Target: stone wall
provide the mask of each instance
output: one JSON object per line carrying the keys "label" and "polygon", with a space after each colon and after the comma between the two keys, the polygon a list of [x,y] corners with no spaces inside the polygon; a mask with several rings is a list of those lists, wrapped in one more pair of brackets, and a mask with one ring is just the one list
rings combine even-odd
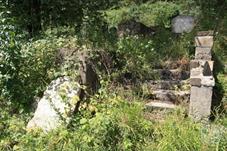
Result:
{"label": "stone wall", "polygon": [[189,114],[193,119],[197,121],[204,120],[208,120],[211,112],[211,108],[213,89],[215,82],[213,75],[213,66],[214,62],[212,60],[212,55],[211,51],[213,46],[213,33],[212,31],[208,31],[206,32],[199,32],[195,38],[195,47],[196,45],[195,54],[195,59],[190,61],[190,80],[191,88],[190,101]]}

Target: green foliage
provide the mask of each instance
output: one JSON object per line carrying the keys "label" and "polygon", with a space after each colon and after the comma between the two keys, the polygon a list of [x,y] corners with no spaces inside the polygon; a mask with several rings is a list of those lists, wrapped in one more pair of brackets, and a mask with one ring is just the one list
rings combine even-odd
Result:
{"label": "green foliage", "polygon": [[23,120],[25,119],[10,117],[1,118],[1,133],[0,150],[17,150],[21,151],[28,150],[45,150],[50,151],[54,150],[58,151],[75,150],[93,150],[97,151],[108,150],[158,150],[162,151],[177,150],[215,151],[216,150],[225,151],[227,147],[226,141],[227,140],[225,128],[219,125],[211,124],[211,126],[205,126],[201,124],[192,122],[190,119],[186,118],[184,114],[181,110],[177,110],[167,116],[164,121],[151,121],[145,118],[144,113],[143,104],[134,101],[132,102],[128,102],[117,95],[109,94],[107,98],[102,94],[92,98],[90,104],[83,104],[80,109],[80,113],[75,116],[71,127],[66,128],[64,127],[58,129],[47,134],[37,131],[26,132],[24,129],[25,126]]}
{"label": "green foliage", "polygon": [[213,125],[207,126],[203,125],[200,123],[195,123],[189,119],[185,119],[184,115],[181,110],[175,110],[177,111],[173,114],[167,117],[163,123],[156,123],[159,125],[155,125],[155,138],[157,138],[155,143],[151,143],[147,150],[161,150],[159,151],[179,150],[192,151],[190,150],[203,151],[213,151],[218,150],[222,151],[226,150],[226,138],[227,140],[225,128],[219,125]]}
{"label": "green foliage", "polygon": [[122,7],[118,9],[114,9],[105,11],[106,16],[106,20],[110,27],[117,27],[119,24],[129,20],[134,20],[143,24],[149,27],[159,26],[170,27],[170,18],[177,14],[180,9],[181,8],[177,5],[171,2],[163,2],[159,1],[161,2],[151,3],[146,3],[139,5],[133,5],[126,7]]}
{"label": "green foliage", "polygon": [[19,38],[21,38],[20,34],[17,30],[17,26],[13,26],[14,21],[13,20],[10,16],[10,12],[6,11],[7,12],[1,12],[0,17],[0,28],[1,32],[0,37],[0,44],[1,42],[0,49],[0,82],[1,90],[0,95],[2,95],[9,96],[11,92],[15,90],[11,88],[15,84],[19,84],[19,80],[18,78],[21,60],[22,56],[20,51],[20,47],[21,47]]}
{"label": "green foliage", "polygon": [[[31,132],[26,134],[22,128],[25,125],[15,122],[14,122],[13,118],[5,125],[9,126],[2,134],[2,137],[0,145],[0,150],[11,150],[13,149],[22,150],[80,150],[136,150],[142,148],[143,143],[149,143],[152,139],[152,123],[144,119],[141,104],[135,103],[130,103],[126,102],[119,97],[111,97],[109,98],[105,98],[104,102],[97,104],[97,100],[91,103],[89,108],[81,109],[82,115],[75,117],[75,127],[70,129],[61,128],[48,134],[43,134],[36,131]],[[91,106],[97,106],[95,117],[88,116],[91,112]],[[10,129],[10,125],[16,126],[18,129]],[[9,139],[5,136],[11,136],[11,139]]]}
{"label": "green foliage", "polygon": [[5,52],[4,57],[1,61],[2,67],[0,70],[1,72],[1,80],[2,90],[1,95],[3,95],[6,99],[11,101],[19,106],[22,105],[29,105],[33,100],[34,96],[41,96],[48,83],[54,78],[60,75],[56,72],[57,67],[55,62],[58,49],[63,48],[68,48],[68,49],[77,47],[76,37],[69,34],[65,31],[71,31],[70,29],[66,30],[59,29],[48,30],[44,33],[40,39],[32,39],[28,42],[24,42],[20,44],[18,48],[12,47],[12,50],[10,51],[11,47],[4,47]]}
{"label": "green foliage", "polygon": [[134,13],[138,15],[136,18],[138,17],[138,21],[149,27],[156,26],[163,26],[167,28],[169,28],[171,24],[171,18],[176,15],[180,9],[181,8],[177,5],[173,3],[169,2],[157,2],[155,3],[150,3],[152,4],[147,3],[143,4],[138,8],[138,12],[136,12]]}
{"label": "green foliage", "polygon": [[164,61],[169,60],[179,60],[183,59],[188,60],[194,53],[194,47],[193,42],[194,36],[194,32],[187,34],[179,36],[172,34],[169,30],[160,28],[162,29],[157,29],[157,35],[155,35],[151,38],[147,37],[133,36],[128,36],[120,38],[118,40],[115,47],[115,50],[117,58],[116,60],[118,67],[119,71],[115,71],[112,75],[118,77],[118,76],[122,77],[123,74],[128,73],[132,75],[131,79],[138,79],[142,80],[147,79],[155,79],[156,75],[152,72],[154,67],[161,66]]}
{"label": "green foliage", "polygon": [[[53,1],[27,0],[10,1],[6,0],[0,0],[0,105],[0,150],[17,150],[21,151],[40,150],[126,150],[158,150],[162,151],[177,150],[194,150],[209,151],[218,150],[223,151],[227,150],[227,136],[225,127],[227,126],[226,110],[227,96],[226,92],[227,88],[226,72],[223,66],[227,63],[226,44],[227,34],[226,0],[212,0],[206,1],[186,0],[119,0],[78,1],[70,0],[66,1],[58,0]],[[152,72],[152,67],[161,65],[162,61],[189,58],[194,54],[193,41],[195,35],[194,31],[189,34],[175,35],[169,30],[171,18],[178,14],[197,16],[196,30],[216,29],[217,33],[214,46],[215,60],[219,64],[216,72],[217,78],[217,87],[224,107],[223,114],[217,116],[217,120],[209,127],[205,127],[201,124],[192,122],[182,112],[170,113],[163,121],[147,120],[147,114],[143,108],[144,104],[135,100],[137,93],[142,93],[138,87],[127,92],[122,87],[117,94],[112,91],[119,89],[112,85],[104,88],[106,81],[101,81],[102,87],[97,95],[93,96],[88,100],[82,101],[78,113],[73,117],[72,122],[68,125],[46,134],[39,131],[27,132],[25,128],[29,117],[24,111],[26,105],[30,106],[35,96],[42,96],[43,91],[51,80],[59,76],[67,74],[74,75],[75,61],[73,57],[62,69],[55,65],[57,49],[79,49],[83,51],[88,48],[92,48],[93,54],[99,64],[103,58],[97,52],[104,52],[111,56],[106,62],[105,70],[114,78],[145,79],[152,79],[156,77]],[[132,36],[117,38],[113,30],[109,30],[104,20],[111,26],[116,26],[129,20],[134,20],[150,27],[155,27],[155,35],[147,37]],[[101,77],[107,76],[103,72],[99,72]],[[74,102],[79,101],[76,96]]]}
{"label": "green foliage", "polygon": [[218,84],[219,88],[219,91],[221,91],[220,94],[221,92],[223,96],[222,97],[222,102],[221,102],[224,106],[224,112],[226,112],[227,106],[227,79],[225,74],[218,74],[217,78],[219,82]]}
{"label": "green foliage", "polygon": [[[124,73],[130,73],[134,74],[132,78],[140,78],[138,79],[146,78],[150,78],[146,75],[153,75],[148,73],[153,66],[159,61],[159,56],[157,52],[154,47],[153,41],[148,38],[141,38],[137,36],[130,36],[128,37],[122,38],[118,40],[117,47],[117,53],[120,57],[119,61],[122,66],[121,72]],[[152,62],[149,60],[153,60]]]}
{"label": "green foliage", "polygon": [[158,146],[156,143],[157,149],[158,150],[162,151],[175,150],[189,150],[187,151],[194,150],[200,150],[199,147],[200,149],[202,143],[200,131],[201,128],[199,124],[195,124],[190,121],[191,120],[185,119],[183,118],[181,114],[177,115],[179,116],[174,115],[174,117],[169,116],[169,118],[165,120],[165,122],[160,125],[157,125],[156,135],[158,135],[157,138]]}

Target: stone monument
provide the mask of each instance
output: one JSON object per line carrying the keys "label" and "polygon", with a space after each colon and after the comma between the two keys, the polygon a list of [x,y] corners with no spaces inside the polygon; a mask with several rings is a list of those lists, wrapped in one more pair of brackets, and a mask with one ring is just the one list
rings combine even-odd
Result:
{"label": "stone monument", "polygon": [[195,43],[196,47],[195,54],[195,59],[190,61],[190,80],[191,88],[190,101],[189,112],[189,116],[196,121],[199,121],[203,120],[207,121],[209,118],[211,112],[211,108],[213,89],[215,82],[213,75],[213,64],[211,52],[213,45],[213,31],[207,31],[205,32],[199,32],[195,38]]}

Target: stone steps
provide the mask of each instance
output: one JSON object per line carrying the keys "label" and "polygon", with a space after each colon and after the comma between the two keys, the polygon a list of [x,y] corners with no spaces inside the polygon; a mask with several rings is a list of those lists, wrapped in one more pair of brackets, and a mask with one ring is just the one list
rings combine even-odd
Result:
{"label": "stone steps", "polygon": [[188,71],[183,70],[179,69],[155,69],[154,72],[155,73],[158,75],[161,80],[185,80],[189,78],[190,76],[190,72]]}
{"label": "stone steps", "polygon": [[[151,95],[149,102],[144,106],[149,109],[172,109],[176,108],[179,104],[189,102],[190,90],[189,92],[190,87],[189,83],[190,81],[188,80],[190,76],[189,67],[189,63],[181,64],[177,62],[167,62],[167,64],[162,67],[161,67],[154,69],[154,73],[156,73],[159,80],[151,80],[146,82],[147,89]],[[183,64],[183,69],[182,67]]]}
{"label": "stone steps", "polygon": [[165,90],[169,90],[184,89],[188,86],[186,85],[189,85],[189,81],[187,80],[149,80],[151,81],[147,81],[146,84],[148,89],[155,90],[161,89]]}
{"label": "stone steps", "polygon": [[[147,87],[150,91],[151,95],[150,99],[151,98],[150,102],[145,105],[147,107],[146,108],[154,110],[169,109],[174,109],[180,104],[184,104],[188,102],[189,102],[190,92],[189,87],[189,80],[180,80],[176,78],[178,80],[172,80],[166,79],[168,80],[162,80],[148,81],[147,83]],[[173,70],[170,72],[175,71],[177,70]]]}
{"label": "stone steps", "polygon": [[146,109],[150,109],[148,110],[152,109],[150,110],[157,109],[175,109],[177,107],[174,103],[170,102],[163,102],[155,100],[154,101],[150,101],[150,102],[145,104]]}
{"label": "stone steps", "polygon": [[188,102],[189,100],[190,91],[181,91],[171,90],[167,90],[159,89],[161,90],[156,90],[152,92],[152,98],[153,100],[157,100],[171,102],[177,104],[181,102]]}

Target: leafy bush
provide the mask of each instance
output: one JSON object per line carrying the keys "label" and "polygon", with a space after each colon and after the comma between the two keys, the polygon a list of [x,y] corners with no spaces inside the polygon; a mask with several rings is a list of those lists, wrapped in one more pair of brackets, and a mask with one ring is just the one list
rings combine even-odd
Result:
{"label": "leafy bush", "polygon": [[170,27],[170,18],[177,14],[180,9],[181,8],[177,5],[171,2],[163,2],[159,1],[161,2],[150,3],[146,3],[139,5],[133,5],[126,7],[122,7],[118,9],[114,9],[105,11],[106,16],[106,20],[110,27],[116,27],[121,23],[126,22],[124,21],[134,20],[143,24],[149,27],[159,26]]}
{"label": "leafy bush", "polygon": [[224,111],[226,111],[227,107],[227,79],[225,74],[220,74],[217,76],[218,80],[219,84],[218,82],[219,90],[219,91],[223,91],[218,93],[222,93],[222,99],[221,97],[222,101],[221,103],[222,103],[224,107]]}
{"label": "leafy bush", "polygon": [[[120,58],[119,61],[122,66],[122,70],[121,68],[120,73],[127,73],[132,74],[132,79],[136,78],[143,79],[149,78],[149,76],[148,75],[152,76],[152,74],[148,74],[148,72],[152,70],[150,70],[159,60],[159,56],[157,52],[154,47],[153,41],[148,38],[141,38],[137,36],[131,36],[123,38],[122,38],[118,40],[117,47],[117,53]],[[153,60],[152,62],[150,61]]]}
{"label": "leafy bush", "polygon": [[63,29],[59,28],[57,29],[47,30],[42,36],[41,38],[36,39],[32,39],[28,42],[22,42],[18,45],[15,45],[21,41],[14,42],[16,39],[13,42],[7,42],[14,45],[9,47],[3,46],[4,57],[2,57],[1,62],[1,66],[0,70],[1,74],[1,80],[2,90],[1,94],[7,99],[18,105],[29,105],[33,100],[34,96],[41,96],[43,91],[53,78],[57,76],[56,71],[57,68],[55,62],[58,49],[63,48],[77,48],[77,37],[65,33],[72,31],[69,29]]}
{"label": "leafy bush", "polygon": [[20,51],[21,44],[20,43],[21,34],[16,26],[13,26],[14,22],[13,18],[11,18],[10,13],[10,12],[6,11],[5,13],[4,11],[0,13],[0,31],[1,29],[0,38],[0,86],[1,92],[0,90],[0,95],[2,95],[7,96],[10,100],[11,98],[10,94],[11,94],[15,92],[12,92],[17,90],[13,88],[13,85],[17,85],[20,84],[19,81],[18,77],[20,68],[20,66],[22,55]]}

